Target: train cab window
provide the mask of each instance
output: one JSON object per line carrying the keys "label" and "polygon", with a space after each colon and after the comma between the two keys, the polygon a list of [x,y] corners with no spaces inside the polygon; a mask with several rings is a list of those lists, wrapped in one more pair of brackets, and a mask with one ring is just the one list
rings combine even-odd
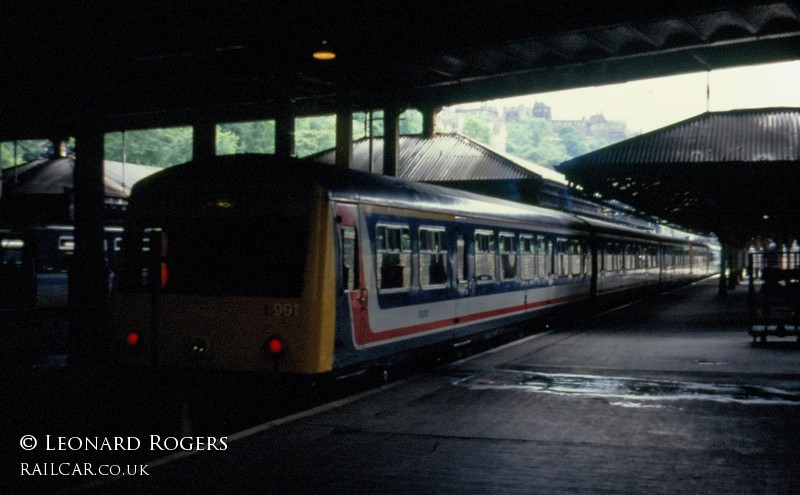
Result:
{"label": "train cab window", "polygon": [[342,270],[342,278],[345,290],[354,290],[358,288],[357,245],[357,240],[356,229],[353,227],[346,226],[341,228],[342,240],[342,260],[341,264]]}
{"label": "train cab window", "polygon": [[499,245],[501,272],[501,280],[508,280],[515,279],[517,274],[517,261],[516,238],[514,234],[500,233],[499,238]]}
{"label": "train cab window", "polygon": [[408,290],[411,285],[411,240],[409,226],[378,225],[376,231],[376,248],[377,280],[378,289],[382,292],[400,290]]}
{"label": "train cab window", "polygon": [[479,230],[475,232],[475,275],[478,283],[485,283],[490,282],[496,279],[496,266],[495,262],[496,254],[496,244],[494,232]]}
{"label": "train cab window", "polygon": [[536,256],[535,252],[536,246],[534,238],[532,235],[521,235],[519,240],[520,242],[520,258],[519,262],[520,268],[520,276],[522,280],[533,280],[536,276]]}
{"label": "train cab window", "polygon": [[445,287],[448,281],[447,266],[447,249],[445,231],[444,227],[422,227],[419,231],[419,274],[420,284],[423,289],[440,288]]}
{"label": "train cab window", "polygon": [[249,296],[300,297],[304,288],[306,260],[309,247],[301,240],[308,237],[308,220],[300,216],[288,217],[277,215],[271,218],[247,216],[232,218],[157,219],[145,227],[135,224],[126,229],[121,267],[117,277],[119,290],[128,291],[150,290],[156,288],[172,294]]}

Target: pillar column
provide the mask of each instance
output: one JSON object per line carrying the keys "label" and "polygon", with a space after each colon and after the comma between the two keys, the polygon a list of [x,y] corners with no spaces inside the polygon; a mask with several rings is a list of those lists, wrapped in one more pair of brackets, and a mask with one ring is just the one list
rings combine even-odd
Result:
{"label": "pillar column", "polygon": [[275,151],[277,156],[289,157],[294,156],[296,152],[295,147],[295,127],[294,116],[291,111],[290,104],[285,102],[276,117],[276,137],[276,149]]}
{"label": "pillar column", "polygon": [[108,273],[103,245],[104,231],[104,135],[100,128],[88,124],[76,134],[76,157],[73,180],[74,184],[74,227],[75,249],[68,275],[68,297],[70,308],[70,321],[68,337],[68,358],[71,365],[87,363],[106,335],[106,320],[108,301]]}
{"label": "pillar column", "polygon": [[397,176],[398,172],[399,148],[399,119],[400,111],[396,108],[386,108],[384,111],[384,145],[383,168],[383,174],[389,176]]}
{"label": "pillar column", "polygon": [[336,165],[348,168],[352,167],[353,155],[353,114],[350,108],[338,111],[336,115]]}
{"label": "pillar column", "polygon": [[216,125],[211,119],[203,119],[194,123],[192,140],[193,150],[193,155],[192,160],[196,162],[205,163],[209,162],[216,155]]}

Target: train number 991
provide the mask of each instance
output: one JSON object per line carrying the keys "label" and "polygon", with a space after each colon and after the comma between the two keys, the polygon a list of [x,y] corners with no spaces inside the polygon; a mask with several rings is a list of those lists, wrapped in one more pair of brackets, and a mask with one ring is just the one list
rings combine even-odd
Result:
{"label": "train number 991", "polygon": [[277,303],[270,306],[267,306],[266,311],[267,316],[291,317],[299,315],[299,304],[295,303],[287,303],[285,304]]}

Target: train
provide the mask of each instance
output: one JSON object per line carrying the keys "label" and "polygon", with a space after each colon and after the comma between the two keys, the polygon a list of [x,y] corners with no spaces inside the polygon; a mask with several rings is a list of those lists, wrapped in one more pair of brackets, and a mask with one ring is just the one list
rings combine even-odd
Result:
{"label": "train", "polygon": [[493,336],[533,319],[558,316],[605,301],[631,299],[670,284],[684,284],[713,274],[713,248],[706,239],[653,233],[607,221],[457,190],[287,157],[247,154],[215,157],[209,162],[191,162],[164,170],[137,183],[131,194],[118,266],[110,300],[114,360],[123,366],[251,372],[282,376],[346,376],[360,370],[388,366],[436,348],[455,348]]}
{"label": "train", "polygon": [[[13,309],[66,307],[68,303],[68,274],[74,254],[75,242],[73,225],[53,224],[51,225],[29,225],[0,228],[0,309]],[[103,237],[104,257],[109,273],[109,285],[113,279],[121,244],[123,227],[116,225],[105,225]]]}

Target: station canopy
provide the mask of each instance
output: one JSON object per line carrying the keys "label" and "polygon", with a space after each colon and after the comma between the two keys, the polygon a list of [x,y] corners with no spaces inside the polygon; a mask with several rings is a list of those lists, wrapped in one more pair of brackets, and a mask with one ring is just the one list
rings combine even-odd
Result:
{"label": "station canopy", "polygon": [[[145,126],[177,119],[192,123],[201,118],[247,118],[259,113],[300,115],[354,108],[423,108],[728,67],[800,59],[800,1],[681,0],[670,2],[647,2],[628,0],[503,0],[403,0],[384,2],[371,0],[225,1],[196,2],[151,0],[129,1],[54,2],[50,0],[7,0],[0,16],[0,140],[48,136],[79,123],[98,122],[103,128]],[[315,60],[311,54],[323,50],[336,54],[332,60]]]}
{"label": "station canopy", "polygon": [[707,113],[566,161],[557,167],[572,182],[582,185],[587,192],[619,200],[666,221],[705,233],[714,233],[727,242],[745,242],[758,235],[781,239],[796,239],[800,230],[800,108],[769,108]]}

